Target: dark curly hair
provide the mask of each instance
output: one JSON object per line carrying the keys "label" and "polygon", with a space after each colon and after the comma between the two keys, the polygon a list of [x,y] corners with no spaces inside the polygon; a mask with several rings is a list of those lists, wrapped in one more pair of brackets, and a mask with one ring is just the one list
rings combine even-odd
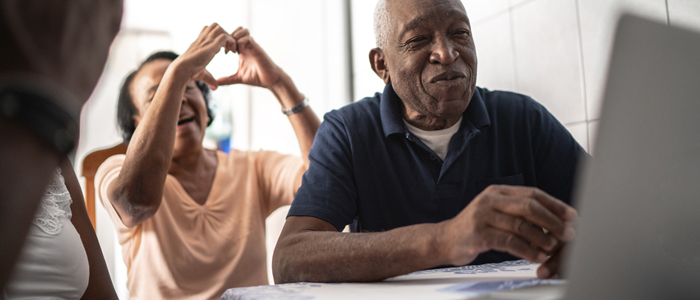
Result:
{"label": "dark curly hair", "polygon": [[[125,79],[120,89],[117,106],[117,121],[124,143],[128,145],[135,131],[136,127],[133,118],[138,112],[134,104],[132,96],[130,91],[130,87],[136,74],[140,71],[143,66],[153,61],[163,59],[173,61],[180,55],[170,51],[161,51],[151,55],[144,61],[140,65],[137,70],[130,73]],[[214,114],[210,106],[210,89],[204,82],[198,81],[195,83],[201,92],[207,108],[207,114],[209,118],[207,126],[211,125],[214,118]]]}

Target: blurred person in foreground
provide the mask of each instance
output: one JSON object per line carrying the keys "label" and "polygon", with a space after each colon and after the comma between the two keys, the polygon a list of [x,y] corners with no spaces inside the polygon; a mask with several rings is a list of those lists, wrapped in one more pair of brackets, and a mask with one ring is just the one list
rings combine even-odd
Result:
{"label": "blurred person in foreground", "polygon": [[77,144],[80,109],[87,100],[97,83],[106,61],[109,48],[119,28],[122,14],[122,1],[71,1],[1,0],[0,5],[0,291],[5,298],[80,298],[93,299],[116,298],[95,233],[88,218],[78,182],[67,155]]}
{"label": "blurred person in foreground", "polygon": [[[96,173],[96,190],[117,229],[128,273],[128,286],[132,299],[188,298],[201,299],[218,299],[227,288],[268,284],[265,241],[265,219],[278,207],[290,204],[308,165],[307,155],[320,122],[288,75],[273,62],[249,34],[247,29],[239,28],[229,34],[216,23],[204,28],[186,52],[179,56],[171,52],[158,52],[146,59],[139,68],[125,79],[118,99],[118,121],[128,148],[126,155],[116,155],[105,161]],[[209,87],[239,83],[267,88],[274,94],[295,131],[303,157],[290,156],[268,151],[232,151],[227,156],[224,152],[204,149],[202,145],[206,127],[212,122],[213,117],[208,107]],[[205,68],[221,48],[239,54],[239,67],[236,74],[216,81]]]}
{"label": "blurred person in foreground", "polygon": [[[548,278],[557,274],[561,246],[576,235],[571,224],[578,214],[569,204],[579,157],[585,153],[571,135],[544,107],[527,96],[476,87],[477,56],[467,13],[460,0],[380,0],[375,11],[375,33],[378,46],[369,52],[371,67],[386,85],[384,91],[326,114],[309,156],[311,163],[293,203],[273,256],[273,273],[277,283],[305,281],[372,281],[439,266],[493,263],[522,258],[542,264],[537,273],[539,277]],[[339,233],[349,223],[352,233]]]}

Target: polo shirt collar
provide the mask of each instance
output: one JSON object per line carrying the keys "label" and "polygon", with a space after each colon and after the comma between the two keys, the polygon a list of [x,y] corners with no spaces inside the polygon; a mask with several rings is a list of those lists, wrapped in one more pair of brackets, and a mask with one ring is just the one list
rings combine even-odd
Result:
{"label": "polo shirt collar", "polygon": [[476,129],[480,128],[485,127],[490,125],[490,118],[483,99],[481,93],[484,91],[480,88],[476,87],[474,93],[469,105],[466,110],[462,115],[473,124]]}
{"label": "polo shirt collar", "polygon": [[[395,92],[391,83],[385,86],[384,91],[381,95],[380,108],[380,116],[382,123],[384,133],[386,137],[396,133],[403,134],[408,133],[402,117],[401,109],[402,101]],[[478,87],[474,93],[469,105],[463,114],[464,118],[473,124],[475,128],[479,128],[490,125],[490,119],[484,103],[480,93],[480,89]]]}

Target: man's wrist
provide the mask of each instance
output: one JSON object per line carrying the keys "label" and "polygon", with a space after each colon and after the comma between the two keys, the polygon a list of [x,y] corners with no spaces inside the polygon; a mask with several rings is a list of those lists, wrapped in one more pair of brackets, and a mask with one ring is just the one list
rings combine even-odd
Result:
{"label": "man's wrist", "polygon": [[434,230],[430,240],[431,245],[435,254],[434,256],[437,261],[436,263],[443,266],[448,265],[458,266],[467,264],[473,260],[473,258],[468,258],[473,255],[469,255],[459,250],[463,246],[455,243],[458,242],[454,236],[450,233],[452,224],[452,218],[444,221],[437,223]]}

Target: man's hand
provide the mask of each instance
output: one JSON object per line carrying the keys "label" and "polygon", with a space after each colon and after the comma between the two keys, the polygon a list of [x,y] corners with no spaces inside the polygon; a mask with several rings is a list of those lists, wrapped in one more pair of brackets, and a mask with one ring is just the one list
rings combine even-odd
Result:
{"label": "man's hand", "polygon": [[537,270],[537,274],[538,278],[542,279],[553,278],[561,274],[561,263],[567,251],[567,244],[562,244],[554,250],[552,255],[548,258],[546,262],[542,263],[540,267]]}
{"label": "man's hand", "polygon": [[211,89],[216,89],[219,85],[217,81],[205,68],[222,47],[227,51],[236,51],[236,40],[230,35],[220,26],[216,22],[211,25],[204,27],[195,41],[190,46],[175,62],[189,74],[191,80],[199,81],[203,81],[209,85]]}
{"label": "man's hand", "polygon": [[239,53],[239,67],[236,74],[226,77],[218,79],[218,85],[224,85],[237,84],[239,83],[267,88],[269,89],[279,82],[282,75],[282,71],[267,55],[264,51],[253,39],[246,28],[238,27],[231,35],[236,41],[237,48],[233,50]]}
{"label": "man's hand", "polygon": [[577,213],[572,207],[536,188],[492,185],[479,194],[458,216],[442,223],[438,243],[440,252],[447,258],[446,263],[454,265],[465,265],[474,260],[478,254],[491,250],[502,251],[535,262],[542,263],[546,261],[548,255],[557,249],[561,242],[567,242],[573,239],[575,232],[572,226],[568,224],[577,218]]}

